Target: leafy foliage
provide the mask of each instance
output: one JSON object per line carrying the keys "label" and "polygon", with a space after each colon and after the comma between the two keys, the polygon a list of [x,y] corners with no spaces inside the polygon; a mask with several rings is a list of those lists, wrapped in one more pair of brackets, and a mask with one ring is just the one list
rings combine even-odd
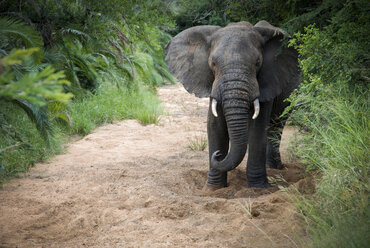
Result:
{"label": "leafy foliage", "polygon": [[[60,1],[47,0],[45,1],[37,0],[17,3],[2,3],[2,8],[10,13],[17,13],[25,20],[34,25],[41,35],[48,54],[56,56],[49,57],[49,63],[54,64],[56,68],[64,70],[68,80],[73,84],[67,89],[77,96],[82,96],[87,93],[85,89],[93,93],[104,80],[114,81],[118,84],[123,82],[119,78],[133,79],[136,69],[140,70],[141,65],[135,68],[130,61],[135,59],[136,51],[140,54],[145,53],[155,61],[160,61],[163,66],[163,51],[162,47],[170,38],[162,33],[156,25],[160,24],[164,28],[172,25],[166,6],[166,1],[119,1],[115,0],[105,1],[83,1],[71,2],[66,0]],[[159,74],[158,80],[162,80],[162,76],[173,81],[169,74],[163,73],[162,66],[153,66],[148,73]],[[12,22],[23,28],[28,26],[21,22],[13,20]],[[25,37],[31,36],[19,29],[16,33],[21,34]],[[146,46],[135,44],[144,42]],[[163,12],[157,12],[159,8]],[[140,82],[135,79],[135,83]],[[9,22],[10,18],[5,20]],[[132,83],[128,82],[126,86]]]}
{"label": "leafy foliage", "polygon": [[48,100],[55,100],[63,102],[67,102],[73,95],[69,93],[63,93],[63,85],[68,85],[69,81],[65,80],[64,72],[55,72],[55,69],[50,66],[46,67],[40,71],[29,72],[24,74],[17,79],[14,66],[24,64],[27,59],[34,53],[40,49],[34,48],[33,49],[21,50],[14,50],[8,55],[0,59],[0,67],[2,68],[2,72],[0,75],[0,98],[10,100],[23,100],[28,102],[31,104],[42,106],[46,104]]}
{"label": "leafy foliage", "polygon": [[[287,28],[291,31],[295,31],[298,29],[303,27],[308,24],[312,23],[313,19],[317,23],[319,20],[319,15],[324,10],[321,0],[308,1],[306,0],[294,0],[290,1],[278,0],[254,0],[250,1],[236,0],[230,0],[228,6],[227,13],[235,20],[243,20],[255,23],[262,19],[265,20],[274,25]],[[294,26],[295,30],[290,29]],[[299,26],[295,25],[299,22]]]}
{"label": "leafy foliage", "polygon": [[[0,135],[5,138],[0,141],[0,174],[5,171],[6,176],[26,169],[34,162],[58,151],[63,140],[61,136],[67,133],[78,133],[85,134],[97,125],[117,119],[128,118],[138,118],[144,123],[157,123],[159,114],[158,103],[152,93],[148,93],[147,86],[152,89],[166,81],[173,82],[173,77],[167,72],[163,57],[163,47],[171,37],[163,32],[173,26],[171,13],[167,10],[166,1],[156,0],[131,1],[113,0],[104,1],[88,0],[75,1],[33,0],[31,1],[0,1],[1,16],[0,23],[0,52],[2,56],[0,68],[0,98],[1,104]],[[26,120],[32,120],[35,126],[30,129]],[[35,128],[39,130],[40,136],[30,132]],[[125,111],[118,111],[120,106],[125,106]],[[108,104],[108,98],[116,102]],[[23,112],[12,111],[13,107]],[[79,111],[73,112],[80,105]],[[78,128],[86,125],[91,127]],[[68,101],[74,95],[73,101]],[[18,59],[24,55],[25,59]],[[17,160],[26,161],[21,163]]]}
{"label": "leafy foliage", "polygon": [[16,43],[18,38],[23,43],[18,45],[23,46],[27,48],[38,47],[40,48],[43,47],[43,41],[40,36],[38,32],[31,27],[25,23],[18,20],[4,17],[0,19],[0,31],[1,37],[0,42],[2,48],[8,48],[12,46],[11,43],[15,41]]}
{"label": "leafy foliage", "polygon": [[[368,150],[370,145],[369,132],[369,96],[368,92],[370,51],[368,39],[370,30],[368,13],[369,7],[367,1],[347,1],[335,6],[341,9],[332,15],[328,25],[320,29],[313,25],[307,26],[303,33],[298,32],[295,36],[301,43],[297,47],[301,55],[301,64],[304,74],[304,81],[299,91],[291,97],[293,104],[307,103],[293,114],[293,121],[308,130],[296,152],[308,165],[312,169],[318,169],[323,172],[322,176],[316,187],[316,193],[313,200],[305,200],[299,205],[309,224],[314,247],[366,247],[370,239],[367,229],[369,217],[369,190],[368,186],[369,164]],[[327,7],[330,1],[324,1]]]}
{"label": "leafy foliage", "polygon": [[189,0],[181,1],[177,0],[172,2],[171,5],[172,10],[174,11],[177,25],[177,32],[188,28],[193,26],[202,25],[217,25],[224,26],[233,20],[227,12],[229,7],[228,1],[216,0],[209,0],[193,1]]}
{"label": "leafy foliage", "polygon": [[55,69],[50,66],[45,67],[43,70],[30,72],[23,74],[17,78],[15,73],[16,67],[22,66],[26,61],[30,59],[30,56],[39,50],[37,47],[24,50],[14,50],[8,55],[0,59],[0,67],[2,71],[0,75],[0,100],[14,103],[25,111],[29,117],[36,125],[37,129],[45,140],[48,140],[50,129],[49,119],[47,114],[47,110],[44,106],[51,100],[62,102],[67,102],[73,95],[69,93],[63,93],[63,85],[67,85],[70,83],[63,78],[65,77],[62,71],[55,73]]}

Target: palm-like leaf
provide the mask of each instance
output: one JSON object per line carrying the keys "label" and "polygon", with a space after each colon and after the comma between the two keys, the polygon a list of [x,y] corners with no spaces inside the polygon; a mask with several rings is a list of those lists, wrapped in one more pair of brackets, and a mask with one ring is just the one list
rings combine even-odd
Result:
{"label": "palm-like leaf", "polygon": [[72,125],[72,119],[70,115],[66,112],[66,105],[63,103],[56,101],[52,101],[54,102],[50,102],[47,107],[49,114],[49,116],[53,119],[57,119],[62,120],[66,123],[71,127]]}
{"label": "palm-like leaf", "polygon": [[135,76],[135,71],[131,61],[125,54],[123,54],[122,50],[118,43],[114,41],[110,40],[109,39],[109,44],[117,50],[119,56],[118,57],[120,60],[122,66],[124,66],[123,58],[128,61],[129,64],[131,69],[131,75],[134,80]]}
{"label": "palm-like leaf", "polygon": [[[39,33],[27,24],[21,21],[15,19],[4,17],[0,17],[0,36],[4,37],[7,39],[19,39],[23,42],[25,47],[28,48],[36,47],[43,48],[43,42],[42,38]],[[41,62],[43,55],[43,50],[41,49],[36,53],[34,54],[34,58]],[[14,48],[13,46],[14,42],[9,42],[7,49],[4,47],[0,47],[6,50],[9,49],[9,50]]]}
{"label": "palm-like leaf", "polygon": [[32,104],[24,100],[15,99],[13,102],[14,103],[23,109],[31,120],[35,123],[37,130],[38,130],[45,141],[49,142],[49,136],[51,132],[51,126],[47,112],[47,108]]}
{"label": "palm-like leaf", "polygon": [[5,17],[1,17],[3,18],[0,18],[0,34],[4,36],[19,38],[24,42],[25,46],[29,48],[34,47],[43,47],[43,41],[39,33],[30,26],[23,22],[15,19]]}
{"label": "palm-like leaf", "polygon": [[84,40],[89,41],[91,41],[91,37],[86,33],[77,29],[73,28],[62,28],[60,32],[62,36],[68,36],[66,35],[75,36],[81,38]]}
{"label": "palm-like leaf", "polygon": [[[55,72],[55,69],[50,66],[43,68],[44,64],[39,64],[33,63],[27,68],[22,65],[27,62],[30,56],[39,50],[38,48],[34,48],[30,49],[14,49],[8,56],[1,58],[0,65],[3,70],[0,76],[0,99],[16,104],[24,110],[28,116],[35,124],[42,137],[48,142],[48,137],[51,131],[46,105],[50,99],[51,100],[65,102],[73,96],[70,94],[63,93],[63,85],[67,85],[70,83],[64,79],[65,77],[63,71]],[[16,78],[16,66],[20,66],[27,69],[27,73],[21,74],[21,78]]]}

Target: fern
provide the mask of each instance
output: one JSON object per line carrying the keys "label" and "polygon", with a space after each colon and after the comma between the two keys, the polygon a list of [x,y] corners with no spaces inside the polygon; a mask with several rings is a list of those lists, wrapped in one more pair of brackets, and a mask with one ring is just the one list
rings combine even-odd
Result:
{"label": "fern", "polygon": [[86,33],[76,29],[70,28],[62,28],[60,32],[62,35],[63,36],[71,35],[72,36],[76,36],[83,39],[87,41],[91,41],[91,37]]}
{"label": "fern", "polygon": [[32,104],[24,100],[15,99],[13,102],[24,110],[31,121],[35,123],[37,129],[41,135],[44,140],[48,143],[49,143],[49,137],[51,133],[51,126],[48,115],[46,107],[41,107],[35,104]]}
{"label": "fern", "polygon": [[134,80],[135,76],[135,71],[131,61],[125,54],[123,54],[122,50],[118,43],[114,41],[110,40],[108,41],[111,46],[116,49],[118,53],[118,57],[120,60],[122,67],[124,67],[124,64],[123,59],[127,60],[130,66],[131,70],[131,75]]}
{"label": "fern", "polygon": [[[20,39],[23,43],[26,48],[36,47],[43,48],[43,41],[39,33],[30,26],[23,22],[18,20],[6,17],[0,17],[0,36],[6,39]],[[14,46],[15,42],[9,42],[12,44],[5,45],[8,47],[0,47],[6,50],[11,50]],[[36,59],[41,60],[42,56],[42,50],[39,50],[39,52],[34,54]]]}
{"label": "fern", "polygon": [[60,102],[66,102],[73,96],[69,93],[63,93],[63,85],[67,85],[70,83],[64,79],[64,72],[57,72],[50,65],[38,71],[38,67],[44,67],[34,63],[33,71],[22,74],[19,79],[16,78],[15,65],[22,66],[29,58],[33,54],[39,50],[36,48],[23,50],[23,49],[14,50],[7,56],[0,59],[0,67],[4,70],[0,75],[0,100],[13,103],[22,108],[28,116],[35,124],[42,137],[47,141],[50,133],[50,125],[46,105],[49,100],[52,100]]}

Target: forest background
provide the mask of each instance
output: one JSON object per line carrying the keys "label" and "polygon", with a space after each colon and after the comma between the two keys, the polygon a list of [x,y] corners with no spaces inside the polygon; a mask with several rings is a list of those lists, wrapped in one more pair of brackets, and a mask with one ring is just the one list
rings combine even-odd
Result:
{"label": "forest background", "polygon": [[248,21],[253,24],[262,19],[282,28],[292,35],[291,46],[298,48],[303,76],[302,86],[290,98],[294,107],[290,122],[300,127],[303,138],[298,141],[293,151],[315,175],[316,187],[313,195],[292,195],[298,210],[307,223],[312,247],[368,247],[370,242],[369,231],[369,139],[369,71],[370,3],[366,0],[225,0],[171,0],[105,0],[34,0],[0,1],[0,184],[35,164],[63,151],[64,145],[76,135],[85,135],[101,124],[129,118],[138,119],[142,124],[157,123],[162,110],[154,89],[166,83],[174,83],[174,79],[166,69],[163,49],[172,36],[187,28],[198,25],[218,25],[223,26],[236,21]]}

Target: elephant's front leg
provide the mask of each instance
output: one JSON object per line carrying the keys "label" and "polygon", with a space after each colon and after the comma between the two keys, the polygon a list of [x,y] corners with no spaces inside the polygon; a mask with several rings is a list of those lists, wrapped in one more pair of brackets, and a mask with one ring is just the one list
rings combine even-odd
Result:
{"label": "elephant's front leg", "polygon": [[[208,137],[209,155],[209,163],[211,160],[211,156],[215,151],[219,150],[222,155],[219,159],[223,159],[227,155],[229,147],[229,139],[226,122],[224,117],[222,108],[221,108],[220,104],[217,105],[217,109],[218,117],[216,117],[212,114],[211,107],[211,100],[208,113],[207,128]],[[209,171],[206,186],[212,189],[216,189],[228,186],[227,185],[227,172],[220,172],[210,167],[209,166]]]}
{"label": "elephant's front leg", "polygon": [[248,135],[249,137],[249,145],[247,167],[247,178],[249,187],[266,188],[272,186],[268,183],[265,163],[266,161],[267,130],[268,123],[269,123],[272,105],[272,102],[268,102],[266,103],[261,103],[260,107],[261,107],[260,113],[257,119],[251,121],[250,123]]}

